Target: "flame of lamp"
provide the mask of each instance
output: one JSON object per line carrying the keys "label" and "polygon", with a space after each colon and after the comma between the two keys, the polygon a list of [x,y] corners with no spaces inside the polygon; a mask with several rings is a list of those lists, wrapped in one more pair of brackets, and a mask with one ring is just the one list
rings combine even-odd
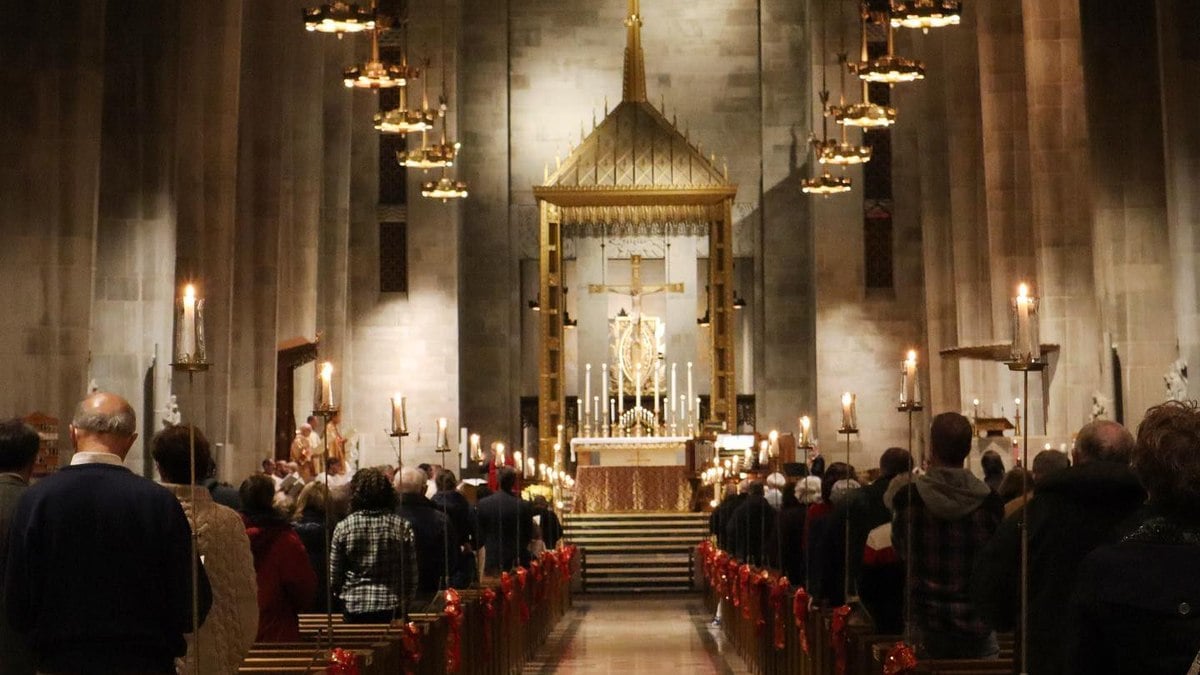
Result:
{"label": "flame of lamp", "polygon": [[176,299],[175,310],[174,340],[172,362],[176,364],[203,365],[208,364],[204,323],[204,299],[197,297],[194,285],[188,284],[181,296]]}
{"label": "flame of lamp", "polygon": [[861,146],[842,142],[836,139],[829,139],[825,141],[815,140],[814,145],[818,161],[822,164],[829,164],[841,166],[862,164],[870,161],[874,150],[869,146]]}
{"label": "flame of lamp", "polygon": [[925,75],[925,68],[922,62],[895,55],[886,54],[877,58],[856,64],[854,68],[859,78],[868,82],[893,84],[909,82],[924,79]]}
{"label": "flame of lamp", "polygon": [[365,9],[356,4],[350,4],[343,2],[335,2],[314,8],[304,9],[303,16],[306,30],[310,32],[319,32],[337,35],[339,39],[345,34],[349,34],[372,30],[376,27],[376,18],[373,10]]}
{"label": "flame of lamp", "polygon": [[424,198],[439,199],[446,202],[452,199],[462,199],[468,197],[468,192],[466,182],[452,180],[448,177],[443,177],[435,182],[423,182],[421,194]]}
{"label": "flame of lamp", "polygon": [[896,112],[895,108],[867,102],[859,102],[840,106],[830,106],[830,112],[836,123],[848,126],[863,128],[886,128],[896,123]]}
{"label": "flame of lamp", "polygon": [[927,32],[931,28],[937,28],[961,24],[962,0],[892,0],[890,23],[893,28],[917,28]]}
{"label": "flame of lamp", "polygon": [[845,193],[851,191],[851,178],[844,176],[835,176],[826,172],[818,176],[811,178],[802,179],[801,184],[802,193],[809,194],[827,196],[835,194]]}
{"label": "flame of lamp", "polygon": [[427,169],[452,167],[462,144],[457,143],[440,143],[410,151],[397,151],[396,156],[398,162],[403,166],[410,168]]}
{"label": "flame of lamp", "polygon": [[427,131],[432,129],[436,115],[436,110],[425,108],[410,109],[396,108],[374,114],[374,128],[381,133],[385,133],[405,135],[411,133]]}
{"label": "flame of lamp", "polygon": [[378,89],[400,87],[406,86],[409,79],[415,79],[420,76],[419,69],[404,63],[391,63],[378,60],[370,60],[362,64],[350,67],[344,70],[344,83],[347,88]]}

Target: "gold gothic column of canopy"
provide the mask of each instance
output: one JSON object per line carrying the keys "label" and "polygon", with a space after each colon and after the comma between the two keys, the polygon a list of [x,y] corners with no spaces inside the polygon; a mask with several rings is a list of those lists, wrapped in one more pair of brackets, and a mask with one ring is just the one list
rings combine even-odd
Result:
{"label": "gold gothic column of canopy", "polygon": [[733,268],[732,207],[737,188],[658,110],[647,101],[644,57],[641,45],[641,18],[638,0],[629,0],[622,100],[547,179],[544,185],[532,188],[540,208],[540,293],[539,432],[543,448],[553,444],[558,425],[565,424],[563,302],[563,233],[571,228],[630,225],[707,225],[709,237],[709,306],[712,310],[711,333],[712,372],[709,420],[734,426],[736,411],[735,364],[733,348]]}

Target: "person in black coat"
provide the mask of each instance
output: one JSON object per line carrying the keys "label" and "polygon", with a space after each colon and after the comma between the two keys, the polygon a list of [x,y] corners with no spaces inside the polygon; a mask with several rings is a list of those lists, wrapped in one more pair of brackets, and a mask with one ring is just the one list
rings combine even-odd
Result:
{"label": "person in black coat", "polygon": [[[1145,492],[1129,466],[1134,439],[1126,429],[1115,422],[1099,421],[1084,426],[1077,435],[1073,467],[1048,474],[1036,484],[1036,492],[1025,508],[1030,523],[1029,622],[1029,647],[1028,666],[1030,674],[1061,673],[1066,669],[1067,647],[1062,639],[1067,604],[1075,587],[1079,566],[1086,555],[1103,544],[1115,543],[1145,500]],[[1001,631],[1019,629],[1019,603],[1021,528],[1022,517],[1006,518],[976,561],[971,581],[971,595],[977,609],[992,626]]]}
{"label": "person in black coat", "polygon": [[[1072,673],[1096,673],[1162,675],[1189,672],[1200,646],[1200,517],[1200,411],[1195,402],[1169,402],[1149,409],[1138,429],[1138,437],[1132,453],[1132,468],[1150,497],[1141,522],[1118,543],[1102,546],[1088,554],[1080,565],[1070,609],[1068,671]],[[1043,497],[1041,487],[1030,507]]]}
{"label": "person in black coat", "polygon": [[[328,580],[326,567],[328,539],[326,535],[326,509],[331,507],[328,488],[322,483],[312,482],[303,489],[298,497],[292,519],[292,526],[301,540],[306,550],[310,564],[318,580],[316,599],[313,605],[314,611],[325,612],[329,596],[327,592]],[[333,598],[336,613],[341,611],[339,599]],[[329,521],[329,535],[336,524],[335,518]]]}
{"label": "person in black coat", "polygon": [[477,547],[475,540],[476,526],[474,512],[466,496],[457,490],[457,479],[451,471],[440,471],[435,480],[438,490],[431,499],[449,517],[451,526],[458,537],[457,565],[452,565],[451,588],[467,588],[477,577],[477,570],[474,552]]}
{"label": "person in black coat", "polygon": [[849,559],[851,577],[855,581],[861,600],[874,621],[876,631],[885,634],[896,634],[903,631],[904,565],[897,560],[864,567],[863,558],[868,536],[873,529],[891,522],[891,511],[884,502],[884,495],[896,476],[909,473],[912,468],[912,456],[906,449],[891,446],[881,454],[879,462],[880,475],[876,480],[854,493],[840,517],[849,519],[849,533],[851,552]]}
{"label": "person in black coat", "polygon": [[537,518],[545,549],[554,549],[562,536],[562,526],[557,516],[551,508],[548,500],[543,495],[537,495],[533,501],[534,514]]}
{"label": "person in black coat", "polygon": [[709,522],[710,533],[716,537],[718,548],[731,553],[734,546],[727,536],[728,527],[732,514],[745,500],[748,494],[743,490],[739,491],[735,483],[731,482],[727,487],[727,494],[710,515]]}
{"label": "person in black coat", "polygon": [[418,569],[417,597],[423,600],[431,598],[440,590],[447,588],[458,563],[459,536],[452,526],[448,517],[432,500],[425,496],[429,476],[422,470],[407,467],[402,469],[396,478],[396,486],[400,499],[395,512],[410,523],[414,532]]}
{"label": "person in black coat", "polygon": [[764,484],[758,481],[754,481],[749,484],[746,498],[732,513],[726,526],[726,539],[733,547],[731,552],[740,561],[753,565],[774,567],[778,564],[776,551],[777,547],[776,512],[766,499]]}
{"label": "person in black coat", "polygon": [[534,526],[532,505],[522,500],[513,492],[516,484],[517,474],[512,467],[503,466],[498,469],[498,491],[479,501],[477,505],[478,539],[485,549],[485,573],[489,575],[511,570],[519,564],[528,564],[530,559],[529,548]]}

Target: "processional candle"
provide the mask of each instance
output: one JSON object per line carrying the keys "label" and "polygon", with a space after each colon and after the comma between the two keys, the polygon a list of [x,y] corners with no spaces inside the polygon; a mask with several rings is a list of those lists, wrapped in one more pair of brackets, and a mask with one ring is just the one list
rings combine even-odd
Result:
{"label": "processional candle", "polygon": [[902,389],[900,397],[900,405],[911,405],[917,403],[916,393],[917,373],[917,354],[915,350],[911,350],[907,353],[907,357],[902,363]]}
{"label": "processional candle", "polygon": [[334,404],[332,383],[333,367],[332,362],[325,362],[322,366],[319,381],[319,393],[317,410],[327,410],[333,408]]}
{"label": "processional candle", "polygon": [[392,434],[403,434],[407,433],[406,411],[406,399],[401,393],[397,393],[391,398],[392,424]]}
{"label": "processional candle", "polygon": [[1017,295],[1013,300],[1013,340],[1011,357],[1015,361],[1026,363],[1040,360],[1040,338],[1038,334],[1037,316],[1039,303],[1037,298],[1030,295],[1028,284],[1022,283],[1018,286]]}
{"label": "processional candle", "polygon": [[854,394],[847,392],[843,394],[841,401],[842,403],[842,430],[845,431],[856,429],[856,398]]}
{"label": "processional candle", "polygon": [[809,447],[811,444],[811,419],[807,416],[801,416],[799,419],[799,428],[800,432],[799,445],[802,447]]}

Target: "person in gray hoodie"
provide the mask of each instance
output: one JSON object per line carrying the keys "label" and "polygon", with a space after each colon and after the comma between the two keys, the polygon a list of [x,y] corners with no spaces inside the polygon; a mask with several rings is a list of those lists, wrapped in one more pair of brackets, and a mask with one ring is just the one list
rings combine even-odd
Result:
{"label": "person in gray hoodie", "polygon": [[907,581],[911,584],[913,635],[918,658],[995,658],[999,652],[996,635],[977,613],[970,599],[968,584],[975,558],[995,532],[1003,517],[1003,503],[991,489],[962,466],[971,449],[973,433],[970,421],[959,413],[943,413],[934,418],[931,428],[931,465],[927,474],[911,479],[906,475],[897,476],[886,491],[885,502],[893,511],[893,542],[896,553],[912,567]]}

